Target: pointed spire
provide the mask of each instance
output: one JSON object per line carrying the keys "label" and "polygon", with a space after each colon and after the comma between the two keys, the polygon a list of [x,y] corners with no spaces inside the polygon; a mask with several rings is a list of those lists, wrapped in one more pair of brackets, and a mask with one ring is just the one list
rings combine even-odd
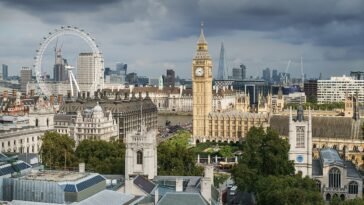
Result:
{"label": "pointed spire", "polygon": [[202,21],[201,24],[201,31],[200,36],[198,42],[198,44],[207,44],[207,43],[204,36],[203,27],[204,25]]}

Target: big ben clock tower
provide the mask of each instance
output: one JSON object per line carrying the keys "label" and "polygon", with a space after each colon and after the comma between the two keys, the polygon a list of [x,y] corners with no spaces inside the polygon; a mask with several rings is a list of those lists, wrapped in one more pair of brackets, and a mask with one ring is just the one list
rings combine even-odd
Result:
{"label": "big ben clock tower", "polygon": [[201,24],[201,33],[199,39],[197,43],[197,49],[196,54],[192,62],[192,72],[193,106],[193,143],[196,143],[197,140],[203,139],[204,136],[209,136],[208,115],[212,109],[212,61],[210,56],[208,52],[208,46],[204,36],[203,29],[203,24]]}

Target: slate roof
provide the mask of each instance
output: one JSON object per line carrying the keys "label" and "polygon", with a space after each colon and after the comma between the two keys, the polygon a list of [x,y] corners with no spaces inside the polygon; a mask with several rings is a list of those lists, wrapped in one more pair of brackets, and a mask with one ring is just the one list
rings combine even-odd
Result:
{"label": "slate roof", "polygon": [[[362,134],[362,130],[360,129],[360,125],[363,124],[363,121],[355,121],[350,117],[336,116],[312,116],[312,138],[333,138],[350,139],[354,139],[359,138]],[[270,124],[271,128],[275,130],[282,136],[288,136],[289,126],[289,116],[277,115],[273,115],[270,120]],[[354,129],[357,129],[358,132],[354,132]],[[295,119],[295,116],[292,117]],[[307,116],[304,117],[307,119]]]}
{"label": "slate roof", "polygon": [[142,176],[138,176],[134,179],[133,183],[146,193],[151,194],[149,193],[153,193],[152,192],[156,186],[156,184],[155,184]]}
{"label": "slate roof", "polygon": [[159,195],[164,195],[168,192],[175,192],[176,190],[176,179],[179,178],[183,180],[183,188],[184,192],[193,192],[197,193],[200,191],[200,187],[201,177],[199,176],[157,176],[154,178],[154,182],[159,185],[158,186]]}
{"label": "slate roof", "polygon": [[168,193],[162,197],[162,199],[156,204],[159,205],[208,205],[208,204],[202,197],[199,193],[191,193],[179,192],[177,193]]}
{"label": "slate roof", "polygon": [[84,100],[70,101],[66,101],[62,106],[59,111],[62,112],[69,114],[76,114],[78,110],[82,112],[86,109],[90,109],[95,107],[97,103],[98,101],[103,110],[108,110],[112,112],[113,114],[116,113],[124,113],[128,112],[139,111],[141,107],[141,103],[142,105],[143,111],[150,110],[157,110],[156,106],[153,103],[150,99],[146,99],[140,100],[135,98],[127,101],[120,101],[100,99]]}
{"label": "slate roof", "polygon": [[109,190],[104,190],[86,199],[74,204],[81,205],[102,205],[106,204],[111,205],[121,205],[126,204],[130,201],[132,201],[135,197],[135,196],[118,192]]}
{"label": "slate roof", "polygon": [[[114,191],[106,190],[104,190],[97,193],[90,197],[79,202],[75,202],[70,204],[71,205],[102,205],[106,204],[111,205],[125,205],[130,203],[128,202],[135,200],[136,197],[135,196],[122,193]],[[57,205],[57,203],[49,203],[35,202],[29,201],[13,200],[10,204],[17,205]]]}
{"label": "slate roof", "polygon": [[336,165],[343,166],[347,171],[347,177],[361,178],[360,174],[351,161],[341,159],[338,153],[335,149],[329,148],[325,148],[320,150],[320,159],[314,160],[312,160],[312,175],[315,176],[322,176],[323,174],[323,164],[325,164],[331,166]]}

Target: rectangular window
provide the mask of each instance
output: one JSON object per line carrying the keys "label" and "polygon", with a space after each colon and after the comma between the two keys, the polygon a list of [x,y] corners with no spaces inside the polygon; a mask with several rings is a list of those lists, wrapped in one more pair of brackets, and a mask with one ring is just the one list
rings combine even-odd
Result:
{"label": "rectangular window", "polygon": [[305,146],[305,127],[303,126],[297,126],[296,129],[296,147],[299,148],[304,148]]}

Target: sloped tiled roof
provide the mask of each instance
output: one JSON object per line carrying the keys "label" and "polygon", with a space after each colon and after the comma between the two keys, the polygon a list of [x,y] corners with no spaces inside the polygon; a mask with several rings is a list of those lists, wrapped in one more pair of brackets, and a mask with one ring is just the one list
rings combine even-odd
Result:
{"label": "sloped tiled roof", "polygon": [[[357,137],[362,135],[362,130],[358,128],[358,136],[352,136],[353,130],[357,126],[355,122],[351,117],[335,116],[312,116],[312,137],[317,138],[344,138],[348,139]],[[270,127],[277,131],[280,135],[284,136],[288,136],[289,122],[289,116],[277,115],[272,115],[270,122]],[[363,123],[360,121],[359,125]],[[304,119],[307,119],[306,115]]]}
{"label": "sloped tiled roof", "polygon": [[138,176],[133,180],[134,184],[144,191],[144,192],[149,194],[153,191],[156,186],[155,184],[142,176]]}
{"label": "sloped tiled roof", "polygon": [[156,204],[159,205],[208,205],[208,204],[202,197],[199,193],[184,193],[186,192],[172,193],[170,192],[163,196],[161,200]]}

